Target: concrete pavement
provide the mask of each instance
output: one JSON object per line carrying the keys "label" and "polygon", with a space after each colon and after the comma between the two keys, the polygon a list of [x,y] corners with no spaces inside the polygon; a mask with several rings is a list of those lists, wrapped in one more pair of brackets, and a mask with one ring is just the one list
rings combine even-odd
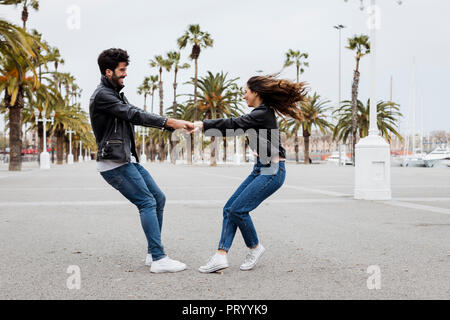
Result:
{"label": "concrete pavement", "polygon": [[[105,182],[96,171],[95,161],[53,167],[48,171],[39,170],[36,164],[25,164],[23,173],[9,173],[5,164],[0,167],[0,299],[450,299],[450,168],[392,168],[392,201],[360,201],[352,199],[354,168],[323,165],[306,166],[288,163],[285,185],[253,212],[252,216],[261,242],[268,249],[257,267],[249,272],[240,271],[239,266],[245,257],[246,249],[239,231],[229,255],[230,267],[222,274],[201,274],[197,270],[215,251],[220,236],[222,208],[228,198],[250,172],[251,165],[215,167],[161,164],[144,164],[167,196],[163,230],[163,242],[168,256],[187,263],[189,270],[174,274],[151,274],[143,263],[146,253],[146,240],[141,228],[137,209]],[[68,289],[76,286],[79,272],[80,288]],[[376,282],[381,289],[370,289]]]}

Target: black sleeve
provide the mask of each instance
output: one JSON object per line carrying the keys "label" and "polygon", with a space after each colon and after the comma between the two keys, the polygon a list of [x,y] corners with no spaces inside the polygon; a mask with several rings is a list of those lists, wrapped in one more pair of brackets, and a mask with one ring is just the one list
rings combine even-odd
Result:
{"label": "black sleeve", "polygon": [[163,129],[168,118],[160,116],[156,114],[146,112],[141,109],[129,104],[123,102],[113,93],[106,90],[102,90],[97,93],[95,100],[95,107],[98,111],[107,113],[114,116],[118,118],[129,122],[134,125],[138,125]]}
{"label": "black sleeve", "polygon": [[203,120],[203,130],[205,131],[205,135],[215,135],[213,134],[208,134],[207,129],[217,129],[225,136],[227,128],[228,129],[236,130],[241,129],[245,131],[249,129],[256,129],[260,127],[264,122],[265,112],[262,110],[254,110],[250,113],[240,117],[234,118],[207,120]]}

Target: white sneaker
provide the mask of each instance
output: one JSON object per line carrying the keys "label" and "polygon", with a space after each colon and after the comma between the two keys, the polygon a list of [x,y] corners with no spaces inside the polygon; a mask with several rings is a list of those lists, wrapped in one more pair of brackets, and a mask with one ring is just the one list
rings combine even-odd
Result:
{"label": "white sneaker", "polygon": [[199,267],[199,271],[203,273],[210,273],[227,268],[229,265],[227,260],[227,256],[216,253],[215,255],[210,258],[206,265]]}
{"label": "white sneaker", "polygon": [[255,266],[262,255],[265,252],[265,248],[260,244],[255,248],[250,250],[245,259],[243,263],[241,264],[240,269],[244,271],[250,270]]}
{"label": "white sneaker", "polygon": [[187,266],[185,264],[175,260],[171,259],[167,256],[157,261],[153,261],[150,268],[150,271],[154,273],[175,272],[177,272],[185,270]]}
{"label": "white sneaker", "polygon": [[152,255],[151,254],[147,254],[145,261],[145,265],[147,266],[151,266],[151,265],[153,261],[152,259]]}

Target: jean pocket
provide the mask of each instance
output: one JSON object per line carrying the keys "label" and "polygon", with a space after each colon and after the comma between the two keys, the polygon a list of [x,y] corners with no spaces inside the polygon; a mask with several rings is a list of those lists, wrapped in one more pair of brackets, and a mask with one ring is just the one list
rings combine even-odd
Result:
{"label": "jean pocket", "polygon": [[123,181],[122,177],[119,175],[111,175],[111,176],[104,174],[102,174],[103,178],[113,187],[118,190]]}

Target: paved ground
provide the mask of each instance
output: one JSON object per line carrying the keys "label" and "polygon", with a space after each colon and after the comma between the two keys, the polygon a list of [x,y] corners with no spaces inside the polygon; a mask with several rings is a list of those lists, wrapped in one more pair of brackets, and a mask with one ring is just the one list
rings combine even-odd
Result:
{"label": "paved ground", "polygon": [[[247,253],[239,232],[229,256],[231,267],[222,274],[201,274],[196,270],[215,250],[220,233],[222,208],[226,200],[250,171],[250,165],[216,167],[157,164],[145,165],[167,195],[163,235],[163,242],[169,255],[188,264],[189,270],[175,274],[151,274],[143,262],[146,252],[146,243],[136,208],[102,180],[95,170],[95,162],[54,167],[49,171],[40,171],[35,164],[25,164],[23,173],[9,173],[4,164],[0,167],[0,299],[349,299],[450,299],[450,168],[392,168],[392,201],[358,201],[352,199],[354,172],[352,167],[341,168],[324,165],[287,165],[287,178],[284,186],[252,213],[260,239],[267,250],[259,265],[252,271],[242,272],[238,267]],[[80,269],[81,289],[69,289],[66,282],[76,275],[69,266]],[[379,267],[381,289],[369,289],[367,282],[379,273],[373,273]]]}

